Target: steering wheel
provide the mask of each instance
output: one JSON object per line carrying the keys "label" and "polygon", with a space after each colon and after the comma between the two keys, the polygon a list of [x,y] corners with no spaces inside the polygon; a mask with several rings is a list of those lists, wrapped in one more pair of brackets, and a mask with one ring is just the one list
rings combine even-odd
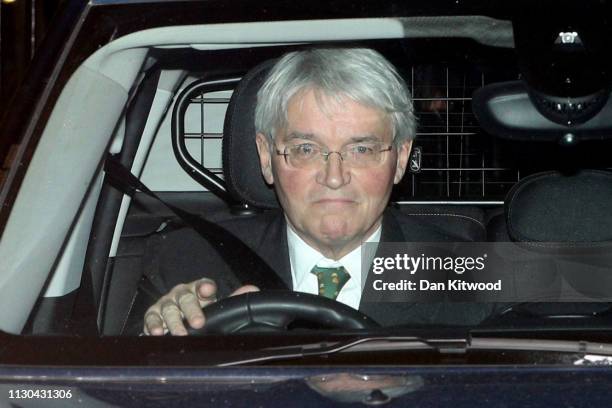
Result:
{"label": "steering wheel", "polygon": [[288,291],[263,291],[261,292],[251,292],[241,295],[226,298],[205,307],[206,325],[200,329],[189,329],[189,333],[193,335],[200,335],[212,333],[225,334],[248,331],[278,331],[287,330],[291,323],[297,321],[303,321],[320,326],[343,329],[367,329],[379,327],[378,323],[362,313],[342,303],[320,296],[298,292]]}

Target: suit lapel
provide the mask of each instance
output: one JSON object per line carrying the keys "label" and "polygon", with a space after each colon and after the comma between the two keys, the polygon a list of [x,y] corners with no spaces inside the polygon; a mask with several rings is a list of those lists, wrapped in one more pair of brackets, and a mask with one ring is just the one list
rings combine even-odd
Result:
{"label": "suit lapel", "polygon": [[274,270],[287,286],[290,291],[293,287],[287,239],[286,226],[286,222],[283,213],[278,211],[271,219],[265,227],[259,246],[256,250],[262,257]]}
{"label": "suit lapel", "polygon": [[383,216],[381,236],[381,242],[405,242],[406,239],[402,231],[402,227],[394,215],[394,209],[390,208],[385,211]]}
{"label": "suit lapel", "polygon": [[[407,311],[414,306],[414,303],[384,302],[385,301],[365,302],[362,297],[360,304],[359,310],[365,314],[371,317],[382,325],[398,324],[405,320]],[[394,210],[390,208],[385,211],[383,218],[380,243],[397,242],[407,242],[402,230],[401,225],[393,214]],[[372,265],[371,264],[366,280],[366,285],[371,285],[371,280],[373,276]],[[380,245],[378,246],[375,257],[383,256],[383,252]]]}

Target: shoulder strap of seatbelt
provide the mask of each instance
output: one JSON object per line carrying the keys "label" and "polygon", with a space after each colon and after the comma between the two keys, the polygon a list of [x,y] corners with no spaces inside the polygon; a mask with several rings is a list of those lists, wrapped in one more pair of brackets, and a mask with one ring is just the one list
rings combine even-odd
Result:
{"label": "shoulder strap of seatbelt", "polygon": [[131,197],[137,190],[161,202],[201,236],[217,251],[234,273],[240,282],[244,284],[252,284],[263,289],[288,289],[286,285],[272,268],[255,252],[242,241],[232,233],[219,225],[211,222],[196,214],[184,210],[165,201],[146,186],[113,156],[109,154],[105,164],[105,173],[112,185]]}

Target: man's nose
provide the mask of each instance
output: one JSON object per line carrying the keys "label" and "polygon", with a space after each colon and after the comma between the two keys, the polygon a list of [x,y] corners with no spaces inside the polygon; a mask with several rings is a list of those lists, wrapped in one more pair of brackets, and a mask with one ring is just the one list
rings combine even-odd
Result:
{"label": "man's nose", "polygon": [[341,155],[337,152],[332,152],[327,158],[326,162],[322,170],[319,174],[319,182],[324,185],[333,189],[337,189],[350,182],[351,175],[347,167],[343,162]]}

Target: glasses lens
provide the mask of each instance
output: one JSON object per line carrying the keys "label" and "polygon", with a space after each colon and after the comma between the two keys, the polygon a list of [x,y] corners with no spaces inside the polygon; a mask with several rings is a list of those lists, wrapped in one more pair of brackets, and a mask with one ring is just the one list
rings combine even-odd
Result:
{"label": "glasses lens", "polygon": [[343,154],[345,162],[355,167],[366,167],[375,165],[379,163],[382,156],[381,147],[383,146],[379,143],[360,143],[358,144],[350,145],[343,149]]}
{"label": "glasses lens", "polygon": [[314,144],[310,143],[301,144],[290,146],[286,148],[286,152],[289,158],[290,163],[292,166],[300,168],[308,166],[318,162],[321,156],[321,151],[320,147]]}

